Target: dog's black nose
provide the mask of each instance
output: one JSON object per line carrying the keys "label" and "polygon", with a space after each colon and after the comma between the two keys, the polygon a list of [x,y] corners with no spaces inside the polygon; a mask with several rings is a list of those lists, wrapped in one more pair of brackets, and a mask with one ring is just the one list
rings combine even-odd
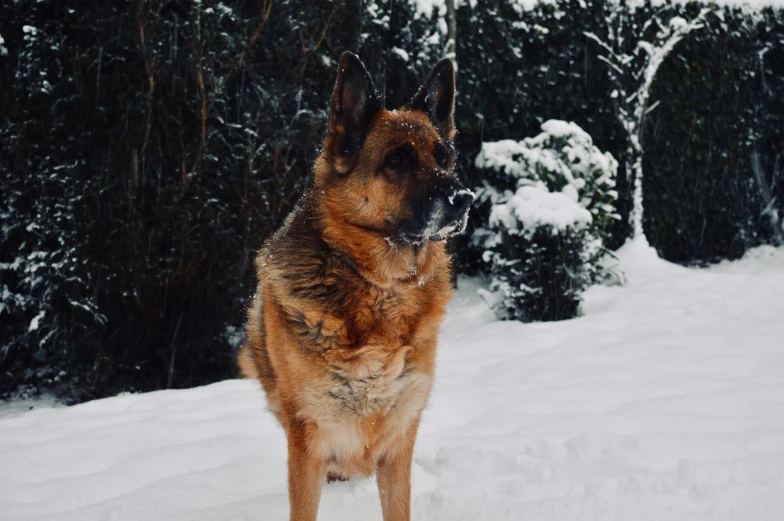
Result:
{"label": "dog's black nose", "polygon": [[461,189],[463,190],[459,190],[449,198],[449,202],[457,213],[462,214],[466,212],[471,204],[474,200],[474,196],[472,192],[466,189]]}

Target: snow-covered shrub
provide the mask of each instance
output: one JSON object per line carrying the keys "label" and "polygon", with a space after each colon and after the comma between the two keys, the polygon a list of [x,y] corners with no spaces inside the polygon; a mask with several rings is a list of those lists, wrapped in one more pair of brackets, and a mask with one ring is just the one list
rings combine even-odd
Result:
{"label": "snow-covered shrub", "polygon": [[484,249],[483,260],[490,264],[491,287],[482,294],[501,318],[525,321],[565,319],[577,315],[581,292],[589,285],[607,276],[601,261],[604,254],[603,243],[617,214],[614,209],[617,162],[609,153],[604,153],[594,146],[591,137],[576,124],[552,120],[543,123],[541,135],[518,142],[510,140],[484,143],[475,163],[477,167],[489,170],[486,183],[478,192],[479,207],[486,212],[487,225],[476,229],[473,240]]}
{"label": "snow-covered shrub", "polygon": [[[614,206],[618,196],[614,186],[618,163],[609,152],[603,153],[594,145],[591,136],[574,123],[551,119],[541,125],[542,134],[520,141],[506,140],[484,143],[475,163],[477,167],[494,170],[498,177],[502,177],[504,185],[495,188],[507,189],[533,182],[542,182],[550,192],[563,192],[590,212],[592,219],[590,229],[601,238],[606,238],[613,220],[618,218]],[[493,186],[487,184],[484,189],[492,192]]]}

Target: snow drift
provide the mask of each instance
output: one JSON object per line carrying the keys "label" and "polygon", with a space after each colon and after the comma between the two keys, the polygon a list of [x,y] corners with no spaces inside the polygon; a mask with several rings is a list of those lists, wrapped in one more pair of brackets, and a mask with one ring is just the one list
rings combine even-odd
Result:
{"label": "snow drift", "polygon": [[[420,432],[413,471],[413,518],[421,520],[560,520],[784,520],[784,303],[784,249],[759,248],[742,260],[699,271],[662,262],[642,241],[627,245],[619,254],[629,280],[627,287],[593,287],[586,294],[584,317],[563,322],[525,324],[498,321],[475,294],[477,281],[463,279],[441,334],[437,385]],[[27,412],[7,408],[0,421],[0,513],[3,520],[287,520],[284,435],[263,404],[263,395],[255,382],[234,380],[195,389],[120,396],[67,408],[37,407]],[[382,519],[374,483],[370,479],[326,486],[320,513],[321,521]]]}

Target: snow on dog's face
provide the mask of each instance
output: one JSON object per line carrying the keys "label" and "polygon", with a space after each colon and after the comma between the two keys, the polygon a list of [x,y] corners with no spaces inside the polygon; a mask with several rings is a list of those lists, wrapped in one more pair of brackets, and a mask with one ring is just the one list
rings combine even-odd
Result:
{"label": "snow on dog's face", "polygon": [[449,60],[440,61],[431,72],[425,84],[409,104],[398,110],[388,111],[382,107],[367,71],[355,55],[347,53],[341,58],[337,83],[331,109],[329,134],[326,141],[321,165],[317,165],[317,189],[323,190],[323,199],[332,218],[369,232],[383,235],[390,243],[398,246],[421,245],[429,241],[442,241],[465,228],[469,208],[474,198],[473,193],[460,184],[454,176],[456,153],[453,143],[454,70]]}

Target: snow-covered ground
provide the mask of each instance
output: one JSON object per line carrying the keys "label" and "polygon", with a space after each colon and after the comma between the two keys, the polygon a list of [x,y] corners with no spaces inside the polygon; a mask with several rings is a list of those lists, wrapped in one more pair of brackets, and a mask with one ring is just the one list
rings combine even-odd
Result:
{"label": "snow-covered ground", "polygon": [[[630,245],[620,254],[628,279],[627,287],[596,287],[587,292],[584,317],[566,322],[527,324],[497,322],[475,293],[476,281],[463,280],[441,335],[438,382],[419,436],[413,474],[413,518],[418,520],[513,521],[784,520],[784,249],[760,248],[740,261],[702,270],[681,268],[661,261],[640,245]],[[119,396],[67,408],[6,409],[0,420],[0,517],[4,520],[287,520],[284,435],[264,408],[262,393],[254,382],[233,380],[190,390]],[[381,520],[374,482],[363,480],[326,486],[321,505],[320,520]]]}

